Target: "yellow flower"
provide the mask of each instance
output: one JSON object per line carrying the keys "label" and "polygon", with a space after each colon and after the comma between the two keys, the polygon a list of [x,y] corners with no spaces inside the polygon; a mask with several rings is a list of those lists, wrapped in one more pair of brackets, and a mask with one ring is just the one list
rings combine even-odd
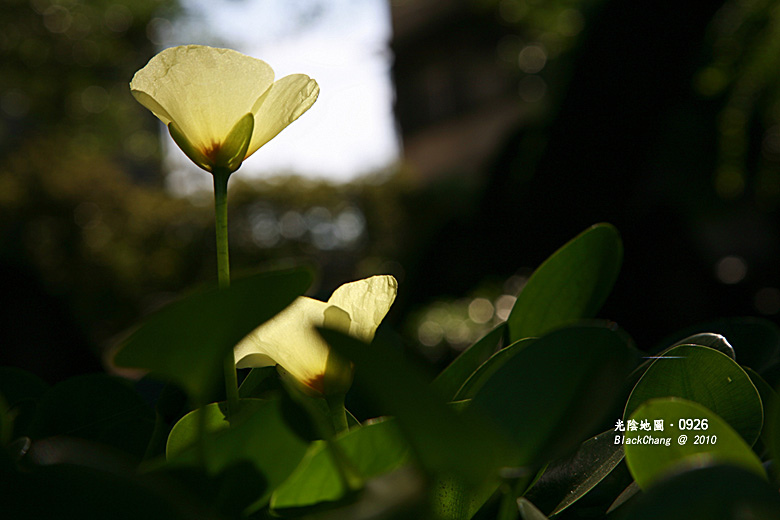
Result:
{"label": "yellow flower", "polygon": [[166,49],[152,58],[149,63],[135,74],[130,84],[131,92],[138,101],[156,115],[168,128],[174,140],[189,158],[206,171],[212,172],[217,168],[233,172],[247,158],[310,108],[320,92],[316,81],[303,74],[289,75],[275,82],[273,69],[262,60],[250,57],[233,50],[194,45],[188,45]]}
{"label": "yellow flower", "polygon": [[377,328],[389,310],[396,297],[398,281],[391,275],[381,275],[345,284],[336,289],[328,301],[324,302],[301,296],[279,314],[253,331],[235,347],[234,353],[237,367],[242,368],[279,365],[297,380],[319,393],[345,393],[351,383],[351,367],[329,357],[329,348],[314,327],[323,325],[340,330],[366,342],[371,342]]}

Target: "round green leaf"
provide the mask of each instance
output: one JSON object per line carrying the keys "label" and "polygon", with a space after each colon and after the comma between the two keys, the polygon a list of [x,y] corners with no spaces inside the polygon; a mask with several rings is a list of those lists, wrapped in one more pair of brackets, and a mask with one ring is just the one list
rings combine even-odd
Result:
{"label": "round green leaf", "polygon": [[544,463],[576,446],[596,428],[615,404],[619,387],[635,362],[635,353],[628,345],[628,339],[624,334],[608,326],[592,324],[562,328],[534,341],[520,350],[500,367],[482,386],[472,400],[472,405],[489,414],[516,442],[521,453],[518,465]]}
{"label": "round green leaf", "polygon": [[780,351],[780,328],[772,322],[764,318],[748,317],[738,317],[722,319],[693,326],[677,333],[673,340],[667,340],[665,344],[670,344],[679,338],[683,338],[695,333],[706,332],[719,334],[727,338],[735,353],[736,359],[740,364],[750,366],[760,373],[770,365]]}
{"label": "round green leaf", "polygon": [[733,347],[723,335],[712,333],[698,333],[687,337],[675,343],[671,348],[682,345],[698,345],[708,347],[719,351],[726,355],[732,359],[736,360],[735,352]]}
{"label": "round green leaf", "polygon": [[254,505],[262,505],[270,496],[271,491],[289,476],[302,459],[309,445],[291,426],[286,419],[285,403],[280,400],[265,401],[252,399],[242,399],[240,415],[229,426],[218,404],[214,403],[188,414],[175,425],[169,438],[168,449],[169,462],[174,465],[197,465],[199,461],[198,432],[198,414],[203,413],[207,433],[203,447],[206,469],[210,474],[218,474],[248,461],[264,479],[267,487],[259,492]]}
{"label": "round green leaf", "polygon": [[554,329],[578,320],[591,318],[595,316],[611,291],[622,263],[623,249],[619,234],[612,225],[603,223],[589,228],[563,246],[538,267],[521,291],[508,319],[509,340],[513,342],[523,338],[540,336]]}
{"label": "round green leaf", "polygon": [[641,404],[650,399],[664,397],[678,397],[699,403],[721,417],[737,431],[752,446],[760,434],[763,422],[763,414],[762,403],[758,392],[745,371],[733,360],[726,355],[710,348],[696,345],[681,345],[668,350],[663,356],[655,360],[632,390],[624,410],[624,418],[628,418]]}
{"label": "round green leaf", "polygon": [[[625,457],[628,468],[638,485],[644,490],[672,472],[705,465],[730,464],[742,467],[762,477],[766,476],[760,460],[741,436],[725,421],[715,413],[698,403],[679,398],[670,397],[648,401],[638,407],[626,421],[635,421],[640,426],[632,432],[628,426],[624,438],[616,431],[615,442],[624,442]],[[655,429],[656,420],[663,421],[663,430]],[[648,424],[648,428],[642,428],[642,423]],[[691,426],[686,420],[693,420]],[[698,423],[699,430],[694,429]]]}
{"label": "round green leaf", "polygon": [[733,348],[723,335],[711,333],[699,333],[686,337],[685,339],[678,341],[662,350],[658,354],[651,356],[644,356],[645,361],[633,370],[627,381],[628,388],[633,388],[642,376],[656,359],[667,354],[668,351],[682,345],[698,345],[711,348],[719,351],[730,357],[731,359],[735,359],[735,354]]}
{"label": "round green leaf", "polygon": [[630,504],[626,504],[626,514],[618,517],[622,519],[641,520],[746,520],[774,520],[780,517],[780,494],[763,479],[751,472],[735,466],[716,466],[692,469],[659,482],[648,491],[639,495]]}
{"label": "round green leaf", "polygon": [[753,446],[756,453],[761,454],[767,450],[774,441],[771,432],[771,414],[778,400],[778,395],[770,385],[757,373],[752,368],[742,366],[759,393],[762,402],[764,417],[764,421],[761,433],[758,442]]}
{"label": "round green leaf", "polygon": [[[206,432],[212,433],[229,428],[230,425],[225,416],[225,414],[218,403],[211,403],[209,405],[199,408],[188,413],[184,416],[174,425],[169,434],[166,446],[166,456],[169,460],[173,459],[193,446],[197,441],[200,416],[203,416],[203,426]],[[247,400],[242,400],[242,404],[246,404]]]}
{"label": "round green leaf", "polygon": [[[305,458],[294,472],[274,493],[271,500],[271,508],[278,513],[287,510],[313,506],[325,502],[335,502],[342,498],[347,492],[328,446],[324,441],[316,441],[310,447]],[[389,419],[353,429],[334,440],[344,455],[364,479],[371,479],[400,467],[407,459],[409,448],[395,420]]]}

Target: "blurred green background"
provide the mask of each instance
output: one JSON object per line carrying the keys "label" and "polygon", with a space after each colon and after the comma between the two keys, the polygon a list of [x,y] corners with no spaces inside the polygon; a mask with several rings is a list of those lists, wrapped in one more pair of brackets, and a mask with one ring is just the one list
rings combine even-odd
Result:
{"label": "blurred green background", "polygon": [[[390,2],[395,113],[404,150],[403,160],[374,175],[343,184],[297,176],[252,181],[236,173],[230,187],[231,257],[234,273],[304,261],[319,266],[314,295],[325,298],[342,282],[376,273],[393,273],[401,282],[398,302],[387,320],[405,349],[440,366],[506,315],[529,273],[548,255],[587,226],[609,220],[622,232],[626,253],[623,271],[602,315],[625,327],[644,349],[687,324],[726,316],[759,315],[775,320],[780,311],[778,221],[780,197],[780,4],[767,0],[683,4],[666,0],[471,0],[408,0]],[[159,50],[160,33],[180,17],[187,0],[2,0],[0,27],[0,363],[23,367],[53,382],[77,373],[101,370],[101,356],[128,327],[184,290],[215,279],[213,209],[208,197],[178,197],[167,191],[158,122],[128,93],[129,78]],[[315,17],[323,2],[296,2],[296,8]]]}

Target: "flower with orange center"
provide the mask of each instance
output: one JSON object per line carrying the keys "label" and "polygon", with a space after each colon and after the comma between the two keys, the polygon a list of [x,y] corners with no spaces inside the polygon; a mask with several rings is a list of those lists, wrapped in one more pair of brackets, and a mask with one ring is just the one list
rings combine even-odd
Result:
{"label": "flower with orange center", "polygon": [[154,57],[134,75],[130,85],[132,95],[167,126],[173,139],[186,155],[200,167],[209,172],[219,169],[231,172],[239,168],[241,163],[311,107],[318,97],[319,89],[316,81],[303,74],[293,74],[275,81],[273,69],[262,60],[250,57],[233,50],[196,45],[189,45],[165,49]]}
{"label": "flower with orange center", "polygon": [[[235,347],[234,352],[237,368],[243,368],[279,365],[301,383],[320,394],[345,393],[351,383],[351,367],[338,362],[334,363],[328,346],[314,327],[324,326],[345,332],[365,342],[371,342],[376,330],[394,302],[397,291],[397,280],[391,275],[381,275],[345,284],[337,288],[326,303],[306,297],[300,297],[279,314],[253,331]],[[343,372],[333,374],[334,369]]]}

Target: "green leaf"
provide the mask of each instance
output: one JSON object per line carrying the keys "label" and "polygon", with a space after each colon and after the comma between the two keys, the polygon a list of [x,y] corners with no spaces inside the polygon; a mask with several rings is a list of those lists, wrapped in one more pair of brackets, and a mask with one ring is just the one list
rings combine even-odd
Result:
{"label": "green leaf", "polygon": [[506,329],[506,321],[497,326],[482,338],[458,356],[448,367],[444,369],[432,383],[432,387],[447,399],[455,400],[454,396],[470,376],[486,361],[491,357],[500,344]]}
{"label": "green leaf", "polygon": [[252,330],[282,310],[307,289],[312,279],[311,272],[303,268],[265,273],[234,281],[227,290],[214,289],[196,293],[174,303],[148,318],[125,342],[115,358],[117,365],[151,370],[157,377],[176,383],[186,390],[196,403],[204,403],[216,395],[222,380],[222,365],[225,355]]}
{"label": "green leaf", "polygon": [[762,401],[764,421],[760,435],[761,450],[758,444],[754,445],[754,450],[761,455],[773,442],[773,438],[770,432],[770,414],[778,401],[778,395],[766,381],[757,373],[749,367],[742,367],[758,391]]}
{"label": "green leaf", "polygon": [[355,363],[355,386],[380,408],[383,415],[395,416],[419,463],[434,479],[430,505],[438,517],[454,520],[470,518],[499,485],[499,467],[512,465],[517,459],[516,452],[504,435],[495,429],[489,420],[470,407],[457,413],[444,403],[438,392],[434,391],[418,368],[406,362],[400,352],[385,344],[378,337],[370,346],[352,337],[332,330],[320,329],[322,336],[336,352]]}
{"label": "green leaf", "polygon": [[[213,403],[197,409],[186,414],[174,425],[169,434],[166,446],[166,458],[171,461],[194,446],[197,442],[200,425],[199,421],[203,421],[202,425],[205,432],[212,434],[221,430],[227,430],[230,425],[219,403]],[[250,406],[257,405],[256,401],[241,400],[243,404]]]}
{"label": "green leaf", "polygon": [[[271,501],[271,507],[276,514],[285,514],[285,509],[296,509],[313,506],[325,502],[335,502],[343,498],[348,491],[345,487],[326,442],[316,441],[310,447],[305,458],[290,477],[274,492]],[[370,479],[398,468],[407,460],[409,448],[400,431],[395,420],[388,419],[354,429],[336,439],[337,445],[364,479]]]}
{"label": "green leaf", "polygon": [[677,333],[671,342],[667,340],[664,344],[670,344],[681,338],[700,332],[710,332],[724,335],[733,347],[736,361],[743,365],[750,366],[760,373],[772,363],[780,351],[780,328],[772,322],[763,318],[747,317],[736,317],[700,324],[687,328]]}
{"label": "green leaf", "polygon": [[633,479],[630,484],[620,493],[610,505],[607,511],[608,516],[615,510],[625,505],[635,499],[635,497],[641,494],[641,489]]}
{"label": "green leaf", "polygon": [[717,466],[692,469],[659,482],[648,491],[636,497],[627,507],[626,513],[617,517],[621,519],[642,520],[741,520],[745,519],[758,520],[774,520],[780,517],[780,494],[763,479],[751,472],[734,466]]}
{"label": "green leaf", "polygon": [[500,368],[517,354],[533,342],[536,338],[528,338],[518,341],[498,351],[477,369],[466,381],[458,391],[453,399],[454,401],[469,399],[473,398],[479,390]]}
{"label": "green leaf", "polygon": [[616,391],[635,362],[635,353],[624,334],[604,325],[592,324],[562,328],[538,339],[514,355],[481,387],[472,400],[472,405],[487,413],[511,435],[520,450],[520,465],[543,464],[577,446],[598,427],[617,402],[619,395]]}
{"label": "green leaf", "polygon": [[522,520],[548,520],[548,517],[543,514],[534,504],[525,498],[519,498],[517,502],[518,508],[519,513]]}
{"label": "green leaf", "polygon": [[698,345],[718,350],[732,359],[735,359],[735,353],[733,348],[723,335],[711,333],[698,333],[682,339],[667,347],[657,354],[652,356],[644,356],[645,361],[633,370],[628,379],[629,384],[629,388],[633,388],[642,376],[656,359],[665,355],[672,349],[678,346],[685,345]]}
{"label": "green leaf", "polygon": [[139,458],[144,454],[154,426],[154,415],[151,408],[130,386],[125,380],[102,374],[91,374],[71,378],[52,387],[43,395],[39,403],[36,418],[31,426],[31,437],[36,439],[61,435],[94,441],[117,448]]}
{"label": "green leaf", "polygon": [[736,360],[735,352],[733,347],[723,335],[714,333],[697,333],[676,342],[671,348],[682,345],[697,345],[711,348],[715,350],[719,351],[734,360]]}
{"label": "green leaf", "polygon": [[520,293],[507,322],[510,342],[529,337],[540,336],[556,328],[580,320],[594,317],[610,293],[619,272],[623,253],[622,242],[616,229],[611,224],[597,224],[586,230],[563,246],[538,267]]}
{"label": "green leaf", "polygon": [[[204,457],[205,467],[209,474],[216,475],[248,461],[264,479],[266,488],[257,490],[255,507],[263,505],[270,497],[271,492],[289,476],[302,459],[309,445],[308,441],[300,436],[287,420],[290,414],[281,400],[266,401],[243,398],[239,415],[229,427],[222,410],[216,402],[192,412],[180,420],[171,432],[168,444],[168,458],[170,464],[188,466],[199,464],[201,448]],[[206,434],[203,447],[198,446],[198,430],[199,414],[203,414]]]}
{"label": "green leaf", "polygon": [[761,431],[763,420],[763,410],[759,394],[749,377],[737,363],[724,354],[710,348],[694,345],[681,345],[668,350],[664,356],[654,361],[633,389],[624,409],[624,418],[628,418],[641,404],[650,399],[661,397],[678,397],[699,403],[720,416],[737,431],[751,445],[755,442]]}
{"label": "green leaf", "polygon": [[586,440],[571,457],[557,461],[550,465],[540,479],[529,492],[527,496],[533,501],[541,506],[550,504],[551,515],[555,515],[563,511],[585,495],[600,483],[623,459],[624,455],[622,445],[614,443],[614,430],[610,429]]}
{"label": "green leaf", "polygon": [[[704,465],[731,464],[742,467],[761,476],[766,476],[760,460],[740,434],[719,416],[699,403],[674,397],[649,400],[638,407],[627,419],[640,423],[645,420],[652,428],[655,420],[663,420],[663,430],[641,429],[625,432],[624,445],[626,463],[637,484],[643,489],[647,489],[654,483],[673,472]],[[699,420],[700,430],[680,427],[686,420]],[[620,435],[616,433],[615,441],[620,443]]]}
{"label": "green leaf", "polygon": [[[165,383],[159,391],[154,409],[155,413],[155,424],[153,433],[144,455],[144,461],[150,461],[165,455],[165,446],[173,424],[189,410],[186,393],[179,387],[170,383]],[[142,388],[147,385],[152,385],[155,389],[159,388],[160,383],[149,378],[143,378],[135,384],[136,390],[143,394]]]}

